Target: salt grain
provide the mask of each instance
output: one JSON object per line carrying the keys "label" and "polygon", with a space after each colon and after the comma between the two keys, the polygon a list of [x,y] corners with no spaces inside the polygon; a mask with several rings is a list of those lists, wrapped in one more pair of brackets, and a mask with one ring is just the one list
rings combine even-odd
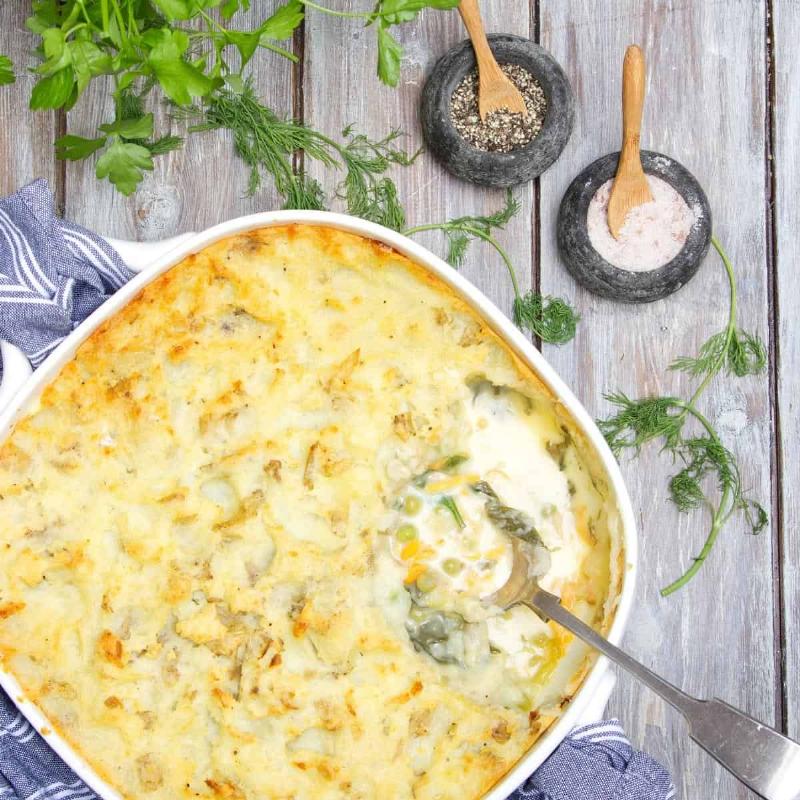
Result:
{"label": "salt grain", "polygon": [[613,180],[608,180],[597,190],[590,203],[587,216],[587,227],[590,241],[595,250],[607,261],[616,267],[634,272],[643,272],[657,269],[670,261],[679,253],[699,215],[697,211],[690,208],[681,195],[667,182],[657,177],[647,176],[654,201],[630,209],[620,233],[619,239],[615,239],[608,228],[607,211]]}

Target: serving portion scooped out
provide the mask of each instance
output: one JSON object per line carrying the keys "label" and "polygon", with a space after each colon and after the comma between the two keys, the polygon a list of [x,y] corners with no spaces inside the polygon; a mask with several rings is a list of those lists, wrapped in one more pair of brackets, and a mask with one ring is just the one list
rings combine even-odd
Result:
{"label": "serving portion scooped out", "polygon": [[593,662],[585,647],[525,609],[486,609],[479,598],[506,580],[509,536],[525,543],[541,564],[542,581],[585,621],[605,632],[611,624],[624,568],[619,507],[603,460],[559,400],[469,305],[433,273],[378,242],[326,227],[288,224],[221,240],[164,273],[86,341],[0,447],[0,657],[32,703],[105,780],[127,796],[265,798],[278,786],[287,797],[479,798],[504,776],[563,712]]}

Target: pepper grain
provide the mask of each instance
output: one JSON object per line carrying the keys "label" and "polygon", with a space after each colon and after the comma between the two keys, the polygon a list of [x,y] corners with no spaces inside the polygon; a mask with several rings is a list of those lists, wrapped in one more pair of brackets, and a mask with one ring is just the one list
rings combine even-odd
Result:
{"label": "pepper grain", "polygon": [[483,122],[480,117],[478,103],[478,74],[475,68],[463,78],[452,94],[450,108],[453,125],[461,136],[475,148],[488,152],[510,152],[528,143],[540,132],[547,109],[547,101],[542,87],[533,75],[517,64],[502,64],[501,69],[522,94],[528,113],[524,115],[504,110],[491,112]]}

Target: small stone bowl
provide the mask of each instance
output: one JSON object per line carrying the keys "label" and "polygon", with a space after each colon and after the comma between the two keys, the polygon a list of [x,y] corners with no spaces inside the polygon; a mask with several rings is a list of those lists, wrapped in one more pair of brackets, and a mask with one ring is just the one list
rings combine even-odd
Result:
{"label": "small stone bowl", "polygon": [[587,227],[587,216],[590,203],[599,187],[616,174],[619,153],[612,153],[600,158],[589,165],[573,180],[562,199],[557,220],[557,239],[560,254],[569,271],[578,282],[591,291],[604,297],[628,303],[645,303],[664,298],[682,287],[694,276],[708,251],[712,232],[711,210],[706,195],[696,178],[678,162],[660,153],[641,150],[641,159],[645,173],[661,178],[675,189],[695,212],[697,217],[682,248],[674,258],[662,266],[646,272],[635,272],[619,268],[606,261],[594,248],[590,240]]}
{"label": "small stone bowl", "polygon": [[574,99],[568,79],[558,63],[545,49],[525,38],[504,34],[490,34],[487,39],[499,64],[517,64],[533,75],[541,85],[547,100],[547,107],[541,130],[530,142],[507,153],[486,152],[475,148],[460,135],[452,123],[450,108],[452,94],[465,76],[477,66],[471,41],[465,39],[441,57],[434,67],[424,86],[421,99],[421,124],[427,146],[451,173],[462,179],[483,185],[505,187],[517,185],[529,181],[542,173],[559,157],[571,134],[574,118]]}

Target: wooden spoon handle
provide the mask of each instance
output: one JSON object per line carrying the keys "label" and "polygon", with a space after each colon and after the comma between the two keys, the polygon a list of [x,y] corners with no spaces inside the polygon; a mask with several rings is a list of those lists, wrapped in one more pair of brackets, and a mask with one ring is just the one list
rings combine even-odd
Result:
{"label": "wooden spoon handle", "polygon": [[629,45],[624,58],[623,69],[622,102],[623,116],[623,141],[620,161],[628,166],[634,166],[630,162],[635,162],[641,170],[641,164],[639,155],[640,141],[640,135],[645,93],[645,62],[642,50],[636,45]]}
{"label": "wooden spoon handle", "polygon": [[498,73],[501,77],[504,74],[499,66],[489,45],[481,17],[477,0],[461,0],[459,7],[460,14],[472,42],[481,79],[494,78]]}

